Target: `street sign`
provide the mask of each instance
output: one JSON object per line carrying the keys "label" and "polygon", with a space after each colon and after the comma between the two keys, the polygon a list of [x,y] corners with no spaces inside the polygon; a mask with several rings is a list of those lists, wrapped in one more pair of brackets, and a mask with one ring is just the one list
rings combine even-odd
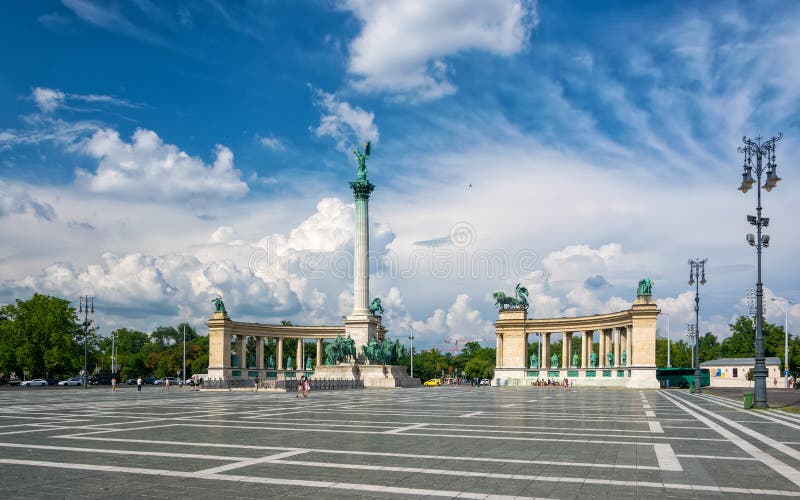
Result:
{"label": "street sign", "polygon": [[785,369],[784,374],[785,377],[788,377],[789,375],[789,370],[787,369]]}

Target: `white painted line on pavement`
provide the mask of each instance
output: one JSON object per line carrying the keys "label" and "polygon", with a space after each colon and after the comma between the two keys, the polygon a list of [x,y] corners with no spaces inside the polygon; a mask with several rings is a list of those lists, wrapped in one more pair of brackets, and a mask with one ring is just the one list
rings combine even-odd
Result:
{"label": "white painted line on pavement", "polygon": [[667,471],[684,471],[670,444],[657,443],[653,445],[657,460],[661,469]]}
{"label": "white painted line on pavement", "polygon": [[400,433],[404,431],[421,428],[427,426],[427,423],[419,423],[411,425],[397,428],[382,432],[385,434],[395,434]]}
{"label": "white painted line on pavement", "polygon": [[[344,490],[367,491],[393,493],[415,496],[428,496],[451,497],[479,499],[494,498],[506,500],[529,498],[534,497],[517,497],[468,492],[397,487],[352,483],[339,483],[327,481],[316,481],[215,474],[199,477],[205,480],[217,480],[250,483],[301,486],[316,488],[330,488]],[[24,460],[0,459],[0,463],[5,464],[84,470],[103,472],[122,473],[179,477],[197,477],[195,473],[175,471],[147,469],[130,467],[100,466],[92,464],[68,464],[51,462]]]}
{"label": "white painted line on pavement", "polygon": [[659,393],[674,404],[710,427],[738,447],[743,450],[798,486],[800,486],[800,472],[775,458],[708,418],[692,410],[688,406],[716,416],[716,418],[739,430],[744,431],[745,427],[737,424],[730,420],[703,409],[691,403],[682,400],[676,396]]}
{"label": "white painted line on pavement", "polygon": [[650,410],[646,410],[648,411],[645,411],[645,416],[649,418],[653,418],[656,416],[654,412]]}
{"label": "white painted line on pavement", "polygon": [[648,424],[649,424],[650,432],[653,433],[664,433],[663,429],[661,425],[658,421],[649,421]]}
{"label": "white painted line on pavement", "polygon": [[758,461],[756,458],[750,457],[719,456],[707,455],[680,454],[679,454],[675,454],[679,458],[696,458],[700,459],[721,460],[730,460],[753,461]]}
{"label": "white painted line on pavement", "polygon": [[195,472],[196,476],[200,477],[217,474],[222,472],[267,462],[272,462],[279,459],[306,453],[306,450],[293,450],[267,456],[243,460],[228,464]]}
{"label": "white painted line on pavement", "polygon": [[41,445],[25,443],[0,443],[0,447],[9,448],[39,449],[43,450],[62,451],[70,451],[92,453],[99,453],[125,455],[137,455],[182,458],[208,460],[231,461],[241,461],[250,460],[250,457],[244,457],[213,455],[163,452],[155,451],[124,450],[104,448],[106,449],[75,447],[66,447],[46,445]]}
{"label": "white painted line on pavement", "polygon": [[460,415],[460,417],[473,417],[479,415],[483,413],[482,411],[475,411],[477,412],[467,413],[469,414]]}

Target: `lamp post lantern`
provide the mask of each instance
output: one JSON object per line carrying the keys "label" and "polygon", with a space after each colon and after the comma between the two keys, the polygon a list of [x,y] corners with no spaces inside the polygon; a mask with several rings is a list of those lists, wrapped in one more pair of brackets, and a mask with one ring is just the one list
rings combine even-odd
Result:
{"label": "lamp post lantern", "polygon": [[[782,139],[782,133],[765,141],[760,136],[753,139],[743,137],[744,146],[738,148],[738,152],[744,155],[742,183],[738,189],[745,194],[755,183],[757,188],[757,204],[755,216],[748,215],[747,219],[750,224],[756,226],[756,235],[748,234],[746,239],[750,245],[756,247],[757,261],[755,336],[754,389],[753,406],[757,408],[768,408],[767,399],[766,380],[768,373],[765,364],[763,329],[763,289],[761,264],[762,248],[769,247],[770,235],[762,235],[762,227],[767,227],[769,223],[769,218],[762,217],[761,194],[762,187],[769,193],[781,179],[776,173],[777,167],[775,153],[775,143]],[[766,172],[766,180],[763,186],[761,184],[762,175]],[[756,179],[751,176],[755,167]]]}
{"label": "lamp post lantern", "polygon": [[695,308],[695,323],[694,325],[696,338],[695,345],[695,356],[696,360],[695,367],[695,393],[701,393],[701,385],[699,353],[699,339],[700,335],[699,320],[699,286],[706,284],[705,271],[705,264],[708,259],[689,259],[690,270],[689,277],[689,285],[696,285]]}
{"label": "lamp post lantern", "polygon": [[789,351],[788,346],[789,333],[788,332],[788,306],[794,303],[787,299],[776,298],[772,298],[771,301],[783,301],[785,305],[785,343],[784,370],[785,388],[789,388],[789,371],[788,355]]}
{"label": "lamp post lantern", "polygon": [[94,297],[85,296],[79,297],[79,312],[84,314],[84,321],[82,325],[84,330],[84,357],[83,380],[84,389],[88,388],[88,366],[87,362],[88,356],[88,330],[91,324],[91,320],[87,319],[89,314],[94,314],[93,301]]}

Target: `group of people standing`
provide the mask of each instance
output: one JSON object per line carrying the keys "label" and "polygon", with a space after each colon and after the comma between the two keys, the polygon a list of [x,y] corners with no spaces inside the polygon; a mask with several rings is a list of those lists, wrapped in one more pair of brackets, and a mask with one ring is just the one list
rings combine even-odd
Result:
{"label": "group of people standing", "polygon": [[302,394],[304,398],[307,398],[310,390],[310,383],[309,379],[305,376],[304,376],[298,381],[296,399]]}
{"label": "group of people standing", "polygon": [[550,387],[561,386],[565,390],[569,390],[570,386],[569,379],[565,377],[561,382],[555,379],[548,378],[546,379],[538,379],[535,381],[531,382],[531,385],[538,387]]}

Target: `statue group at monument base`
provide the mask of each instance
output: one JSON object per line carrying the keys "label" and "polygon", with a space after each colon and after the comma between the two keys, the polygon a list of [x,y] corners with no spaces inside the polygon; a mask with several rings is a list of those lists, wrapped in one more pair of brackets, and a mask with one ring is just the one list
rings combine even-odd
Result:
{"label": "statue group at monument base", "polygon": [[420,379],[410,377],[405,366],[391,365],[358,365],[343,363],[336,365],[323,365],[316,368],[311,378],[316,379],[355,380],[362,380],[365,388],[383,388],[420,387]]}

